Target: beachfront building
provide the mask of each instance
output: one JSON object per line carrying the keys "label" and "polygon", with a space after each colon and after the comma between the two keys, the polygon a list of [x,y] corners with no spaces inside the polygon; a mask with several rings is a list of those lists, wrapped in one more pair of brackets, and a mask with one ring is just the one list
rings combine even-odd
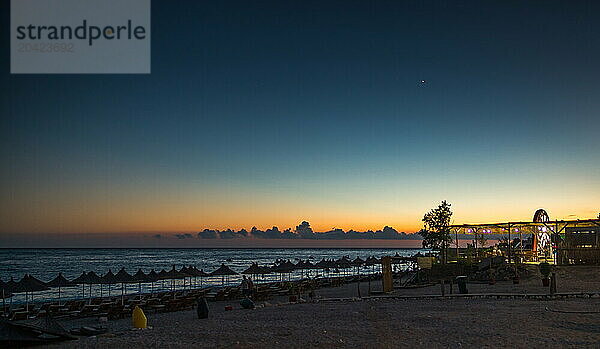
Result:
{"label": "beachfront building", "polygon": [[565,236],[563,244],[559,250],[559,262],[562,264],[596,264],[600,265],[600,225],[591,226],[578,226],[565,228]]}
{"label": "beachfront building", "polygon": [[494,240],[499,242],[492,248],[488,248],[485,256],[494,255],[503,255],[511,262],[540,262],[545,261],[557,264],[600,264],[600,219],[570,220],[550,220],[549,216],[545,210],[540,209],[535,212],[532,221],[525,221],[494,223],[452,225],[451,230],[455,237],[456,246],[453,255],[459,257],[466,254],[466,249],[459,248],[459,236],[473,236],[473,246],[477,249],[477,241]]}

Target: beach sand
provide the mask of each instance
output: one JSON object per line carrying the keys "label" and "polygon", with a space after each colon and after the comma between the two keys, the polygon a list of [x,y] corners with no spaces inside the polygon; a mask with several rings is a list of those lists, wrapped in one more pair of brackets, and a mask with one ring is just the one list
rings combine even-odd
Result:
{"label": "beach sand", "polygon": [[[218,348],[432,348],[563,348],[567,347],[600,348],[600,313],[568,313],[572,311],[600,311],[600,298],[572,298],[549,300],[527,299],[378,299],[347,301],[321,301],[316,303],[286,304],[286,298],[269,300],[270,305],[252,310],[243,310],[236,301],[210,303],[210,319],[197,319],[195,310],[172,313],[147,314],[151,329],[131,330],[131,319],[115,320],[105,324],[110,330],[108,334],[58,344],[51,346],[94,348],[164,348],[195,347]],[[600,291],[600,267],[557,267],[558,292]],[[493,293],[546,294],[549,290],[543,287],[536,271],[532,268],[533,274],[516,285],[504,280],[493,285],[468,283],[469,293]],[[357,296],[357,284],[348,284],[338,287],[317,290],[317,295],[325,299]],[[440,295],[440,285],[421,288],[396,290],[393,295]],[[64,322],[67,328],[89,324],[97,324],[97,319],[81,319]],[[381,289],[381,281],[372,282],[373,289]],[[366,295],[367,283],[361,283],[361,294]],[[229,304],[234,306],[234,311],[225,311],[224,307]]]}

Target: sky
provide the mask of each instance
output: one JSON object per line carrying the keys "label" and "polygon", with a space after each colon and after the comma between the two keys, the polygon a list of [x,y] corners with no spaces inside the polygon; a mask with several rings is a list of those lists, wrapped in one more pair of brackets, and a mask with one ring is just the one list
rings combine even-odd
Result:
{"label": "sky", "polygon": [[205,229],[293,228],[305,219],[318,231],[333,229],[377,230],[387,225],[408,233],[420,230],[422,215],[445,199],[452,203],[454,224],[531,219],[536,208],[546,208],[551,219],[594,218],[600,210],[600,67],[600,8],[594,1],[252,1],[176,1],[152,1],[152,73],[148,75],[11,75],[9,63],[9,2],[3,0],[0,72],[0,148],[1,164],[0,231],[3,241],[27,241],[53,234],[68,240],[68,234],[137,234],[156,232],[197,232]]}

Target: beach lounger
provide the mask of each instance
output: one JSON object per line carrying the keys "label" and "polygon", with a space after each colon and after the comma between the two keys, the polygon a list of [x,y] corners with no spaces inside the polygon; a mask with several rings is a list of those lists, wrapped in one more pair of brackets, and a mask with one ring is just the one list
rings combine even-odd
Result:
{"label": "beach lounger", "polygon": [[30,313],[28,311],[22,310],[20,311],[14,311],[10,316],[9,320],[14,321],[23,320],[27,320]]}

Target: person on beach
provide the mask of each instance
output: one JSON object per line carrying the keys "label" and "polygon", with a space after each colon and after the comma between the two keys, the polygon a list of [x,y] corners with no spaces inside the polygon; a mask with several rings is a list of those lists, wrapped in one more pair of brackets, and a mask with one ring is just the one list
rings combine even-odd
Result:
{"label": "person on beach", "polygon": [[311,279],[308,285],[309,293],[308,291],[308,296],[311,302],[314,302],[316,297],[315,291],[316,285],[316,281],[315,279]]}
{"label": "person on beach", "polygon": [[254,287],[255,287],[253,282],[251,278],[249,276],[247,280],[248,286],[248,298],[252,298],[254,291]]}
{"label": "person on beach", "polygon": [[249,295],[249,282],[246,276],[244,275],[241,283],[240,288],[244,297],[248,297]]}

